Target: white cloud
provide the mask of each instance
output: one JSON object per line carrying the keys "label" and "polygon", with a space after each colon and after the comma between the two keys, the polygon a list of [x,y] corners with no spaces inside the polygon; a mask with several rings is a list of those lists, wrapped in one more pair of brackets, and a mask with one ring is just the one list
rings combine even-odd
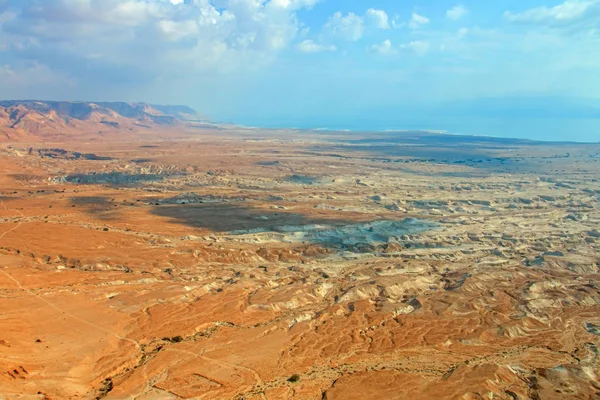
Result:
{"label": "white cloud", "polygon": [[72,86],[76,83],[74,79],[53,71],[45,65],[35,62],[19,65],[0,65],[0,87],[9,88],[22,88],[34,85],[44,85],[49,84],[58,87],[65,85]]}
{"label": "white cloud", "polygon": [[315,43],[313,40],[308,40],[308,39],[301,42],[297,45],[298,50],[304,53],[314,53],[325,52],[329,51],[329,52],[337,50],[336,46],[332,45],[324,45]]}
{"label": "white cloud", "polygon": [[463,27],[457,31],[457,38],[460,39],[467,37],[471,31],[469,28]]}
{"label": "white cloud", "polygon": [[333,35],[349,41],[358,41],[363,36],[365,28],[364,23],[364,18],[351,12],[345,16],[340,12],[335,12],[324,27],[329,30],[330,30]]}
{"label": "white cloud", "polygon": [[174,41],[178,41],[184,39],[188,37],[192,37],[198,33],[198,25],[193,21],[188,20],[179,22],[171,20],[163,20],[158,22],[158,26],[161,32],[167,40]]}
{"label": "white cloud", "polygon": [[284,9],[296,9],[305,8],[310,9],[316,5],[320,0],[271,0],[271,2],[277,7]]}
{"label": "white cloud", "polygon": [[389,55],[394,54],[397,52],[393,47],[391,41],[386,39],[382,43],[373,45],[368,47],[366,51],[382,55]]}
{"label": "white cloud", "polygon": [[417,41],[412,41],[407,44],[403,45],[402,46],[403,49],[406,49],[411,51],[419,55],[423,55],[427,53],[428,52],[430,47],[430,43],[426,41],[425,41],[415,40]]}
{"label": "white cloud", "polygon": [[600,17],[600,0],[568,0],[563,3],[552,7],[548,7],[544,6],[530,9],[519,13],[515,13],[508,11],[504,14],[505,18],[512,22],[523,23],[545,23],[553,25],[560,24],[566,24],[580,21],[588,17]]}
{"label": "white cloud", "polygon": [[405,23],[400,21],[400,16],[397,14],[395,14],[393,19],[392,20],[391,24],[393,28],[397,29],[406,26],[406,24]]}
{"label": "white cloud", "polygon": [[383,40],[383,42],[369,46],[367,49],[368,52],[377,54],[382,55],[390,55],[397,54],[399,50],[400,50],[406,53],[413,53],[418,55],[422,55],[426,54],[429,50],[431,46],[428,41],[416,40],[395,47],[389,39]]}
{"label": "white cloud", "polygon": [[467,14],[468,10],[462,5],[457,5],[450,9],[446,12],[446,16],[450,19],[454,20],[458,20],[460,19]]}
{"label": "white cloud", "polygon": [[423,25],[430,23],[430,19],[424,16],[420,15],[416,13],[412,13],[411,19],[408,25],[412,29],[416,29]]}
{"label": "white cloud", "polygon": [[376,27],[380,29],[389,29],[389,25],[388,16],[385,11],[371,8],[366,11],[366,19]]}
{"label": "white cloud", "polygon": [[90,73],[86,63],[92,58],[96,70],[117,70],[138,76],[141,70],[152,77],[184,70],[220,72],[243,68],[253,68],[267,63],[296,39],[302,27],[297,15],[297,11],[313,7],[320,0],[189,0],[20,0],[9,2],[9,8],[0,15],[0,47],[16,59],[31,59],[32,55],[41,63],[53,69],[65,70],[69,73]]}
{"label": "white cloud", "polygon": [[351,12],[345,15],[338,11],[332,15],[324,26],[325,30],[330,32],[334,36],[349,41],[357,41],[362,38],[367,27],[385,30],[390,28],[390,24],[388,15],[384,10],[369,8],[366,12],[364,16]]}

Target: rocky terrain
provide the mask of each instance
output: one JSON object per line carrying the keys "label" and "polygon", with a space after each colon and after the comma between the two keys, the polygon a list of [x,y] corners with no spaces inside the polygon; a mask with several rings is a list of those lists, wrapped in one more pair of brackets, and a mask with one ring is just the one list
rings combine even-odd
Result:
{"label": "rocky terrain", "polygon": [[99,102],[32,101],[0,101],[0,140],[7,141],[23,141],[39,139],[62,140],[70,136],[80,136],[104,134],[120,130],[130,130],[175,125],[182,121],[197,121],[203,119],[192,109],[185,106],[170,106],[152,105],[145,103]]}
{"label": "rocky terrain", "polygon": [[409,132],[377,134],[206,129],[184,126],[155,134],[154,138],[122,135],[123,140],[11,143],[0,147],[0,398],[26,399],[592,399],[600,397],[600,145],[555,144]]}

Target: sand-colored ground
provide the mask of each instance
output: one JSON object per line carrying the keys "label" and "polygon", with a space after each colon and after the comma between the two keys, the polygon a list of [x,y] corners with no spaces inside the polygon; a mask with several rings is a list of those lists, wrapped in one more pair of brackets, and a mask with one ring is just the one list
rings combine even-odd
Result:
{"label": "sand-colored ground", "polygon": [[182,130],[148,134],[53,143],[3,144],[0,156],[0,399],[591,399],[600,397],[599,339],[600,333],[600,145],[485,143],[472,139],[457,144],[425,138],[410,140],[382,135],[241,130]]}

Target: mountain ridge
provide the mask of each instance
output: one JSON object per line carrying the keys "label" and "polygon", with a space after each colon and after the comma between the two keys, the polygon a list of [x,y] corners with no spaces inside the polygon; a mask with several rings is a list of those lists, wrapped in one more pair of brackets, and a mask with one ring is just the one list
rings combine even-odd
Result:
{"label": "mountain ridge", "polygon": [[0,136],[6,140],[67,136],[82,132],[101,131],[121,128],[130,129],[177,125],[184,122],[205,120],[200,114],[190,107],[182,105],[158,105],[142,102],[110,102],[64,101],[19,100],[0,100]]}

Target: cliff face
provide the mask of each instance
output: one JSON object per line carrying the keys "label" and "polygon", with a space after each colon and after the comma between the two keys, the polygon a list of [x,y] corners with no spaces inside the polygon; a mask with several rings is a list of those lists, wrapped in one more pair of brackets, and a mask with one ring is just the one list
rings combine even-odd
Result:
{"label": "cliff face", "polygon": [[57,136],[86,132],[101,131],[109,129],[162,126],[167,125],[174,125],[186,120],[200,120],[201,118],[196,111],[186,106],[165,106],[142,103],[108,102],[87,102],[43,101],[27,100],[25,101],[0,101],[0,138],[7,140],[17,140],[23,138],[42,137],[46,135]]}

